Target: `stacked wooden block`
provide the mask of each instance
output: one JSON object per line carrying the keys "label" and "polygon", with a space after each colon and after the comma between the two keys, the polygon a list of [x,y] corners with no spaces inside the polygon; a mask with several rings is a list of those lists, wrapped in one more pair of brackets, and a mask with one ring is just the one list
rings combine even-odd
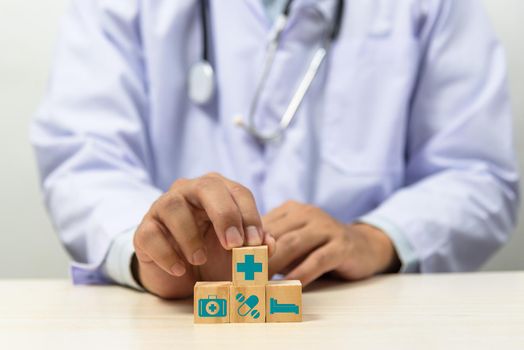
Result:
{"label": "stacked wooden block", "polygon": [[233,249],[232,260],[232,282],[196,282],[194,289],[194,323],[252,323],[275,322],[302,322],[302,286],[300,281],[268,281],[268,251],[266,246],[246,247]]}

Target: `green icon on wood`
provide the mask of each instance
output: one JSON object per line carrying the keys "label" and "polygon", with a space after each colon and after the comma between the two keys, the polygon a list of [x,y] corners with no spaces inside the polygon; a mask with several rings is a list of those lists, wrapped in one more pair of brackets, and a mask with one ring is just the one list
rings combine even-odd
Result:
{"label": "green icon on wood", "polygon": [[244,262],[237,263],[236,268],[238,272],[240,272],[244,273],[245,280],[251,281],[255,279],[255,273],[258,272],[262,272],[263,268],[262,263],[256,262],[255,263],[254,256],[255,255],[245,255],[244,260],[245,258]]}
{"label": "green icon on wood", "polygon": [[298,315],[299,313],[299,306],[295,304],[279,304],[276,298],[270,298],[270,314],[285,313],[293,313]]}
{"label": "green icon on wood", "polygon": [[209,295],[208,298],[199,300],[198,309],[199,316],[205,318],[211,318],[213,317],[218,318],[227,316],[227,299],[218,299],[216,295]]}
{"label": "green icon on wood", "polygon": [[250,316],[257,320],[260,316],[260,312],[254,308],[259,304],[259,298],[255,295],[251,295],[247,298],[241,293],[236,294],[236,300],[241,303],[237,310],[238,315],[242,317]]}

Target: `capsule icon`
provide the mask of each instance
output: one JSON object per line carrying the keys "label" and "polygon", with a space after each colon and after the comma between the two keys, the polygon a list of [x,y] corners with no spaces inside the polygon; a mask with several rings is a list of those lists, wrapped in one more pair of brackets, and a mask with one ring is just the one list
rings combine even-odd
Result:
{"label": "capsule icon", "polygon": [[237,310],[238,314],[243,317],[250,315],[255,319],[258,319],[260,316],[260,312],[254,308],[258,305],[259,299],[256,295],[252,295],[246,298],[241,292],[236,295],[236,300],[241,303]]}

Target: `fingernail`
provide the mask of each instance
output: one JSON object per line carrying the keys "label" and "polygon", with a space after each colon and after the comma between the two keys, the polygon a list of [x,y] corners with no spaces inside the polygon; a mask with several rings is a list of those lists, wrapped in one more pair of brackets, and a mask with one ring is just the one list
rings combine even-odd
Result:
{"label": "fingernail", "polygon": [[171,270],[174,275],[179,277],[185,274],[186,270],[185,266],[181,263],[176,263],[172,266]]}
{"label": "fingernail", "polygon": [[195,265],[203,265],[207,260],[207,258],[205,250],[202,248],[200,249],[199,249],[194,253],[192,257],[194,266]]}
{"label": "fingernail", "polygon": [[263,242],[262,241],[258,228],[254,226],[250,226],[246,228],[247,236],[248,243],[251,245],[259,245]]}
{"label": "fingernail", "polygon": [[239,247],[243,245],[243,239],[239,230],[235,227],[231,227],[226,230],[226,237],[227,243],[229,248],[232,248]]}

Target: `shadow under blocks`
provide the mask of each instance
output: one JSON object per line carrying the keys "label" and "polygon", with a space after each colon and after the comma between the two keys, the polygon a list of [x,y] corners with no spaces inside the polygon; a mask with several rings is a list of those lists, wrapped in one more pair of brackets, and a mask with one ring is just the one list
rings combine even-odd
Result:
{"label": "shadow under blocks", "polygon": [[268,249],[266,245],[257,247],[245,247],[233,249],[232,256],[232,281],[212,282],[197,282],[194,287],[194,323],[253,323],[276,322],[302,322],[302,286],[300,281],[292,280],[268,281]]}

